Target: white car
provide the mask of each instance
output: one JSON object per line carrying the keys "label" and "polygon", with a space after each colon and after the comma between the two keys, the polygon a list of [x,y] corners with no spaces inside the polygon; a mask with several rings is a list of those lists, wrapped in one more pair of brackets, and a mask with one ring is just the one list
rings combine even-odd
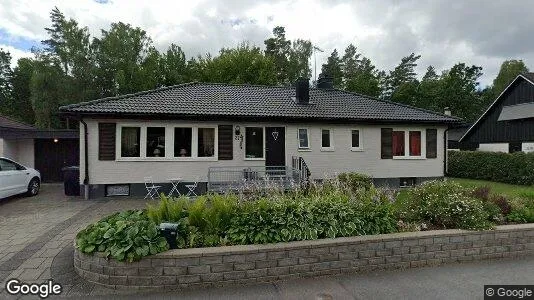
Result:
{"label": "white car", "polygon": [[0,199],[19,194],[25,193],[29,196],[34,196],[38,194],[40,187],[41,180],[40,173],[35,169],[26,167],[7,158],[0,157]]}

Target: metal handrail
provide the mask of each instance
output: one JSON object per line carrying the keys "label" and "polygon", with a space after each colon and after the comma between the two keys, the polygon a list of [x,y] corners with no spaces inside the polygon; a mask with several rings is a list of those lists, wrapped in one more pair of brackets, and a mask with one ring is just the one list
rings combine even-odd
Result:
{"label": "metal handrail", "polygon": [[267,187],[274,185],[285,188],[288,188],[295,183],[301,182],[301,172],[298,170],[288,166],[235,166],[231,167],[208,167],[208,191],[225,191],[237,189],[240,189],[247,185],[251,185]]}

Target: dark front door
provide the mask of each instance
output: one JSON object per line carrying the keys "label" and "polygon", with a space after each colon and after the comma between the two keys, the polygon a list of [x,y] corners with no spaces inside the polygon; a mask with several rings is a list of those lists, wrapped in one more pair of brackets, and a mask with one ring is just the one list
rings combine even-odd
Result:
{"label": "dark front door", "polygon": [[42,182],[58,182],[63,180],[61,168],[68,166],[79,166],[79,139],[57,139],[56,141],[53,139],[35,139],[35,167],[41,174]]}
{"label": "dark front door", "polygon": [[266,127],[266,166],[285,166],[285,127]]}

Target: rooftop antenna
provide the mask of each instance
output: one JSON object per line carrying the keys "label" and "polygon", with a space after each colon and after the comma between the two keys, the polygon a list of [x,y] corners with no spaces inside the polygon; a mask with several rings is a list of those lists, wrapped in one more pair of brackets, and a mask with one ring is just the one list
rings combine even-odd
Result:
{"label": "rooftop antenna", "polygon": [[314,46],[313,45],[314,59],[314,72],[315,82],[317,82],[317,78],[316,69],[317,68],[316,53],[317,51],[321,52],[325,52],[323,50],[318,47]]}

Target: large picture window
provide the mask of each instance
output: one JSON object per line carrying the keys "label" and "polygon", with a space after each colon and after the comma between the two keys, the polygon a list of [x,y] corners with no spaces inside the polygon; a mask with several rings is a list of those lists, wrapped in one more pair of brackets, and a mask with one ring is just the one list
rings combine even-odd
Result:
{"label": "large picture window", "polygon": [[146,146],[146,157],[165,157],[165,127],[147,127]]}
{"label": "large picture window", "polygon": [[174,128],[174,157],[192,157],[192,128],[182,127]]}
{"label": "large picture window", "polygon": [[121,127],[121,157],[140,157],[140,137],[141,127]]}
{"label": "large picture window", "polygon": [[300,128],[302,129],[298,129],[298,137],[299,143],[298,148],[301,149],[308,149],[310,148],[309,141],[308,129],[304,128]]}
{"label": "large picture window", "polygon": [[245,141],[246,139],[245,148],[245,158],[254,159],[260,159],[264,157],[264,140],[263,127],[245,127]]}
{"label": "large picture window", "polygon": [[215,129],[213,128],[198,128],[198,157],[214,157],[215,149]]}
{"label": "large picture window", "polygon": [[393,142],[392,144],[393,156],[405,156],[405,132],[403,131],[393,131]]}

